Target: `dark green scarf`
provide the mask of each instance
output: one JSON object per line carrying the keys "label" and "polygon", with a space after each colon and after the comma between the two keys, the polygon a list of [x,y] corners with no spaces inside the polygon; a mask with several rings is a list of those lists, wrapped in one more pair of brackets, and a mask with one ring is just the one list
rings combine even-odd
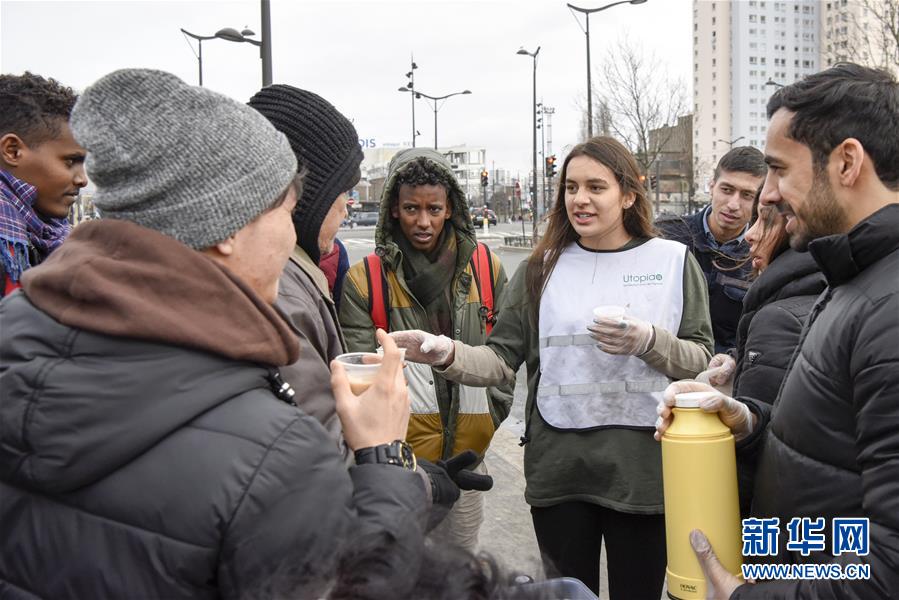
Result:
{"label": "dark green scarf", "polygon": [[403,268],[405,280],[411,292],[426,311],[432,333],[445,335],[452,338],[452,283],[456,268],[457,254],[456,236],[452,225],[447,221],[433,250],[429,254],[415,249],[405,237],[401,235],[395,240],[403,256]]}

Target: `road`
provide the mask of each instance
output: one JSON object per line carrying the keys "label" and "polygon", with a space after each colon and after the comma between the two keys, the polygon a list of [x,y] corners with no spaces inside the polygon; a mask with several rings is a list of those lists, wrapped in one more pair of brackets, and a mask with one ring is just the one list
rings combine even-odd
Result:
{"label": "road", "polygon": [[[508,276],[510,277],[521,260],[527,256],[527,252],[520,250],[509,250],[501,248],[504,236],[513,235],[521,235],[521,223],[514,224],[501,224],[489,227],[489,231],[485,236],[478,227],[478,239],[488,244],[492,251],[496,252],[504,264]],[[374,250],[374,234],[375,228],[370,226],[352,228],[342,228],[337,235],[347,248],[351,265],[360,260]],[[531,234],[530,223],[525,223],[526,233]]]}
{"label": "road", "polygon": [[[507,571],[527,574],[540,579],[544,574],[531,520],[529,508],[524,499],[523,448],[517,445],[524,428],[524,408],[526,397],[526,375],[523,366],[517,376],[513,406],[509,416],[497,431],[485,460],[488,469],[494,480],[494,488],[486,494],[484,523],[480,533],[480,548],[494,557]],[[529,253],[529,249],[503,248],[503,237],[509,235],[521,235],[521,223],[492,226],[486,235],[479,233],[478,239],[484,242],[500,257],[509,278]],[[351,266],[374,250],[374,227],[358,227],[353,229],[342,228],[338,236],[347,248]],[[600,599],[608,599],[608,588],[603,555],[601,572]],[[526,232],[530,233],[530,223],[525,223]]]}

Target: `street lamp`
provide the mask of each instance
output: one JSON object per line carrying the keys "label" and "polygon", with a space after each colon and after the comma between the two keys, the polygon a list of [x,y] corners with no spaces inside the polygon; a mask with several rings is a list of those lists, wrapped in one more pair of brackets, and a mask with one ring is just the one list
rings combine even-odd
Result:
{"label": "street lamp", "polygon": [[743,139],[745,139],[745,136],[740,136],[730,141],[722,139],[720,139],[716,140],[727,144],[728,144],[731,149],[733,148],[734,144]]}
{"label": "street lamp", "polygon": [[[405,74],[408,80],[407,84],[399,89],[401,91],[414,91],[414,72],[418,67],[414,60],[414,56],[410,56],[410,62],[411,64],[410,71]],[[418,134],[415,123],[415,95],[411,94],[410,98],[411,100],[412,122],[412,147],[416,147],[416,138]]]}
{"label": "street lamp", "polygon": [[592,109],[592,94],[591,71],[590,48],[590,41],[589,20],[590,14],[602,11],[621,4],[642,4],[648,0],[620,0],[595,9],[587,9],[575,6],[571,4],[567,4],[570,10],[580,12],[585,14],[586,24],[585,34],[586,34],[587,76],[587,110],[588,132],[588,138],[592,138],[593,132]]}
{"label": "street lamp", "polygon": [[764,85],[767,86],[774,86],[780,88],[781,88],[785,87],[785,85],[777,82],[772,79],[769,78],[768,81],[766,81]]}
{"label": "street lamp", "polygon": [[431,100],[434,114],[434,150],[438,149],[437,127],[438,119],[438,110],[443,105],[438,105],[438,101],[447,99],[456,95],[464,95],[471,94],[471,90],[466,90],[437,97],[431,96],[425,93],[404,86],[397,89],[401,92],[409,92],[413,94],[415,98],[425,98]]}
{"label": "street lamp", "polygon": [[[262,42],[255,40],[249,38],[256,34],[250,29],[246,28],[239,32],[233,28],[225,28],[221,29],[211,36],[204,36],[192,33],[182,28],[181,27],[182,34],[198,40],[198,54],[197,52],[199,75],[199,86],[203,87],[202,50],[202,41],[217,38],[233,42],[246,42],[256,46],[262,46]],[[265,65],[263,68],[263,86],[271,85],[270,63],[269,68],[268,78],[266,82]]]}
{"label": "street lamp", "polygon": [[533,161],[533,175],[531,189],[531,205],[533,216],[533,230],[532,245],[536,244],[537,232],[537,172],[537,124],[536,78],[537,60],[540,50],[540,45],[533,53],[529,52],[522,47],[515,54],[529,56],[533,58],[533,100],[532,107],[533,129],[532,155]]}

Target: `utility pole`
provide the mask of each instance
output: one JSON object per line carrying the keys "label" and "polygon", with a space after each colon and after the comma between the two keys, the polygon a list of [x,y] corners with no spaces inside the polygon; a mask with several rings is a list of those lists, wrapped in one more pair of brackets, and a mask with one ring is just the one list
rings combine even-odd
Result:
{"label": "utility pole", "polygon": [[530,56],[533,60],[533,83],[532,106],[532,158],[533,178],[529,181],[531,192],[531,204],[533,217],[532,228],[532,245],[536,246],[538,231],[538,206],[537,202],[538,190],[537,149],[537,103],[536,96],[537,74],[537,58],[541,48],[539,45],[533,53],[529,52],[522,48],[517,51],[517,54]]}
{"label": "utility pole", "polygon": [[415,107],[416,91],[414,85],[414,71],[418,68],[414,60],[414,55],[410,53],[410,71],[405,74],[408,79],[406,86],[410,92],[411,91],[410,95],[412,115],[412,147],[416,147],[416,140],[417,132],[415,122]]}
{"label": "utility pole", "polygon": [[656,217],[660,212],[660,189],[661,185],[660,168],[660,157],[657,156],[655,163],[655,169],[656,175],[655,179],[656,211]]}
{"label": "utility pole", "polygon": [[270,0],[261,0],[261,37],[260,54],[262,62],[262,79],[263,87],[267,87],[272,85],[272,62],[271,39],[271,21]]}
{"label": "utility pole", "polygon": [[[495,193],[496,185],[496,177],[495,160],[491,161],[492,168],[491,199],[496,200],[496,191]],[[500,208],[497,206],[493,206],[494,212],[496,212],[496,208]]]}
{"label": "utility pole", "polygon": [[544,214],[546,213],[547,199],[547,177],[546,160],[548,155],[545,149],[545,127],[544,118],[542,113],[544,105],[541,100],[537,105],[538,114],[540,115],[537,119],[537,128],[540,129],[541,135],[541,142],[540,151],[542,159],[543,173],[541,189],[542,193],[542,200],[541,205],[543,208]]}
{"label": "utility pole", "polygon": [[518,196],[519,211],[519,215],[522,228],[522,239],[523,241],[526,235],[524,220],[523,218],[524,214],[520,194],[520,170],[517,174],[518,189],[517,187],[516,191]]}
{"label": "utility pole", "polygon": [[[544,122],[546,141],[544,149],[544,158],[553,156],[552,147],[552,128],[551,121],[555,109],[544,104],[543,108]],[[546,176],[548,195],[548,205],[552,207],[553,201],[553,185],[552,187],[553,174],[551,168]]]}

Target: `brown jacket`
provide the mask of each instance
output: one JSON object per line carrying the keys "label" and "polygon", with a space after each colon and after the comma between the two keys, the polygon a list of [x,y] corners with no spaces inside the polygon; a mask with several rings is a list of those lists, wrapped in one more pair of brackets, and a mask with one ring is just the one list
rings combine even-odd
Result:
{"label": "brown jacket", "polygon": [[279,296],[276,304],[287,316],[299,333],[301,351],[299,360],[288,366],[280,368],[283,379],[297,391],[296,402],[301,409],[321,422],[346,458],[348,454],[342,435],[341,424],[336,413],[335,401],[330,384],[330,361],[338,355],[345,352],[345,343],[338,324],[335,306],[330,293],[326,276],[300,246],[296,246],[279,280]]}

